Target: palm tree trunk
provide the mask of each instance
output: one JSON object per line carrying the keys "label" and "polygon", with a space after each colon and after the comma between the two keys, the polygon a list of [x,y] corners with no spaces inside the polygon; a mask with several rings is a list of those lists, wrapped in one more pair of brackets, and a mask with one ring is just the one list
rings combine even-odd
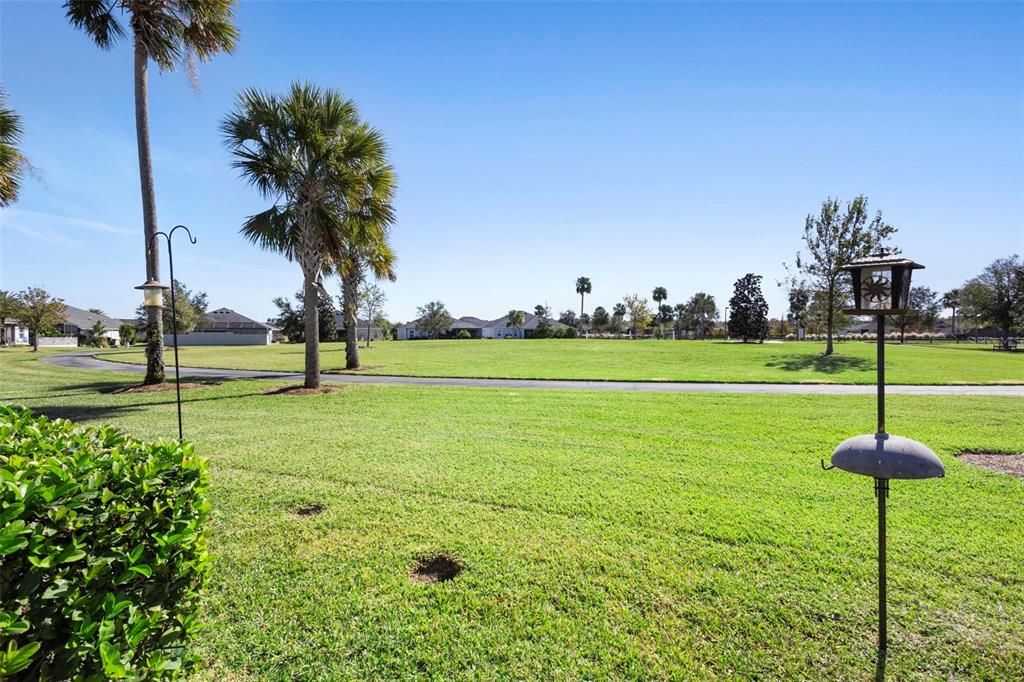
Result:
{"label": "palm tree trunk", "polygon": [[[134,51],[134,93],[138,155],[143,214],[147,280],[159,281],[159,246],[155,237],[157,232],[156,204],[148,118],[148,54],[142,42],[136,36]],[[147,339],[147,367],[144,385],[159,384],[165,382],[165,371],[163,351],[163,321],[159,309],[151,308],[146,310],[149,332]]]}
{"label": "palm tree trunk", "polygon": [[343,314],[346,330],[346,369],[359,369],[360,365],[357,336],[357,315],[358,277],[356,268],[352,268],[349,273],[343,276]]}
{"label": "palm tree trunk", "polygon": [[580,317],[578,321],[578,327],[582,330],[582,319],[584,312],[584,298],[585,294],[581,292],[581,308]]}
{"label": "palm tree trunk", "polygon": [[309,388],[320,388],[319,328],[319,311],[318,307],[319,293],[316,283],[315,277],[304,268],[304,325],[305,347],[305,376],[304,387]]}

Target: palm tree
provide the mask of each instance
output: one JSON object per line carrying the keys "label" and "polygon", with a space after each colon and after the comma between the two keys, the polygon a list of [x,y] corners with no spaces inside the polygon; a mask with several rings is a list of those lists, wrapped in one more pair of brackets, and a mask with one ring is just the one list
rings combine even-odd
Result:
{"label": "palm tree", "polygon": [[622,322],[627,312],[626,306],[622,303],[616,303],[613,307],[613,320],[616,332],[621,333]]}
{"label": "palm tree", "polygon": [[[396,276],[394,269],[396,258],[395,254],[387,240],[387,231],[393,219],[389,218],[369,232],[355,233],[350,232],[344,252],[335,265],[342,283],[342,313],[345,324],[346,336],[346,369],[358,369],[360,365],[356,327],[359,302],[359,290],[368,273],[378,280],[385,279],[395,282]],[[368,325],[367,332],[367,346],[369,346],[370,332]]]}
{"label": "palm tree", "polygon": [[390,168],[382,165],[387,148],[380,133],[359,120],[356,104],[333,89],[322,90],[310,84],[293,83],[284,98],[251,89],[240,94],[236,111],[227,116],[221,126],[227,145],[236,157],[232,164],[265,198],[276,202],[269,209],[247,218],[241,233],[262,248],[281,253],[300,264],[303,275],[305,358],[305,387],[317,388],[320,384],[318,299],[323,290],[322,276],[351,254],[354,246],[362,243],[360,234],[373,232],[393,219],[389,202],[380,200],[382,193],[390,196],[385,177],[392,178]]}
{"label": "palm tree", "polygon": [[656,304],[658,311],[657,316],[659,323],[663,322],[665,318],[659,304],[668,299],[668,293],[665,287],[655,287],[652,293],[652,297]]}
{"label": "palm tree", "polygon": [[592,285],[590,280],[587,276],[582,276],[577,278],[575,286],[576,293],[580,295],[581,299],[580,318],[581,320],[584,312],[584,298],[586,294],[590,294],[592,291]]}
{"label": "palm tree", "polygon": [[[147,281],[159,281],[159,255],[157,233],[156,201],[149,130],[148,65],[151,59],[162,72],[172,71],[182,62],[194,83],[194,57],[206,62],[220,52],[233,52],[238,33],[232,22],[232,0],[67,0],[64,5],[67,18],[74,27],[84,30],[102,50],[110,49],[118,40],[126,37],[126,30],[115,14],[126,16],[134,46],[134,92],[136,128],[144,227]],[[157,308],[148,308],[148,323],[146,384],[162,383],[164,379],[163,336],[162,316]]]}
{"label": "palm tree", "polygon": [[960,305],[960,297],[961,293],[959,289],[952,289],[944,294],[942,297],[941,302],[944,307],[952,310],[951,327],[951,332],[954,337],[956,337],[956,312]]}
{"label": "palm tree", "polygon": [[21,186],[21,174],[25,164],[25,158],[17,146],[21,139],[22,129],[21,118],[14,110],[8,107],[6,93],[0,88],[0,207],[6,207],[12,205],[17,199]]}
{"label": "palm tree", "polygon": [[507,315],[507,320],[508,326],[514,330],[516,336],[518,336],[518,331],[523,327],[525,319],[525,315],[524,311],[516,310],[510,310]]}

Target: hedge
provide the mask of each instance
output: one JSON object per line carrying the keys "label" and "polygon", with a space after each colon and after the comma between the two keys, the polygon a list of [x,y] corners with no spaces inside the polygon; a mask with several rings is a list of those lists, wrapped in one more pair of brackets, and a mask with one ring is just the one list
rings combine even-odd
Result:
{"label": "hedge", "polygon": [[198,593],[209,567],[204,525],[209,509],[205,465],[188,443],[138,441],[111,427],[77,427],[67,420],[33,416],[30,411],[0,405],[0,658],[0,678],[20,679],[83,680],[173,678],[194,664],[186,647],[197,628]]}

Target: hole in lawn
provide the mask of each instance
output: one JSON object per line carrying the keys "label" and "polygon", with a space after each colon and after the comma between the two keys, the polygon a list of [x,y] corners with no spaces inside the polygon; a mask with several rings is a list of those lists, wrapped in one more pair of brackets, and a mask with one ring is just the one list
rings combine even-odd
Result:
{"label": "hole in lawn", "polygon": [[310,504],[297,508],[295,511],[296,514],[303,517],[315,515],[319,514],[325,510],[325,505],[321,504]]}
{"label": "hole in lawn", "polygon": [[449,581],[456,577],[463,569],[462,565],[453,558],[443,554],[418,558],[410,571],[410,577],[413,582],[426,584]]}
{"label": "hole in lawn", "polygon": [[961,452],[958,457],[961,461],[993,471],[1024,479],[1024,453],[1011,453]]}

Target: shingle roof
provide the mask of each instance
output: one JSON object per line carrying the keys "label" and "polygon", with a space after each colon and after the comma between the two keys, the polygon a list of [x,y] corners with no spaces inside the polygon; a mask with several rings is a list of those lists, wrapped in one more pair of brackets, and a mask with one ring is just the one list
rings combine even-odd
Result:
{"label": "shingle roof", "polygon": [[470,316],[463,316],[453,321],[452,326],[453,329],[458,329],[483,328],[487,324],[485,320]]}
{"label": "shingle roof", "polygon": [[197,325],[196,331],[207,331],[241,329],[269,329],[269,326],[240,314],[228,308],[220,308],[206,313]]}
{"label": "shingle roof", "polygon": [[117,331],[121,324],[120,320],[65,304],[65,310],[64,323],[76,326],[80,329],[86,331],[91,329],[97,321],[102,322],[105,331]]}
{"label": "shingle roof", "polygon": [[[546,319],[550,327],[555,328],[563,328],[568,326],[550,318],[545,318],[528,312],[524,316],[524,322],[521,328],[532,330],[536,328],[542,319]],[[483,325],[488,328],[496,328],[500,327],[504,328],[511,327],[508,323],[508,315],[489,322]]]}

